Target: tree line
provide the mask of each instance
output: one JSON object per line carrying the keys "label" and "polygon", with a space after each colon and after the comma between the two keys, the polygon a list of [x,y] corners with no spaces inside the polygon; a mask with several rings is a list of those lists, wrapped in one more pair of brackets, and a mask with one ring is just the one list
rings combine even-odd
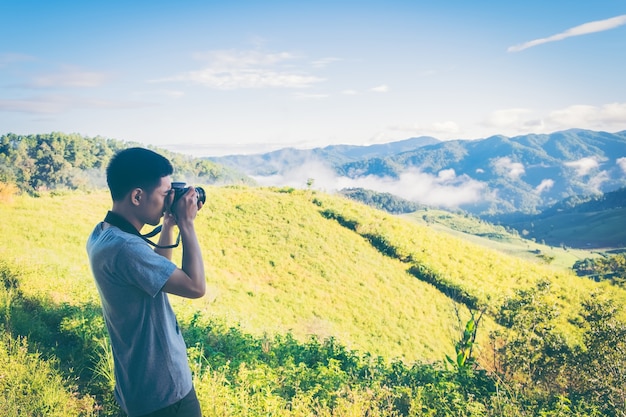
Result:
{"label": "tree line", "polygon": [[41,191],[61,189],[85,189],[102,188],[106,186],[105,171],[111,157],[120,150],[135,146],[148,147],[167,157],[174,166],[176,179],[204,184],[226,184],[239,183],[250,184],[252,180],[243,174],[205,159],[191,157],[136,143],[101,137],[87,137],[76,134],[67,134],[55,132],[46,134],[20,135],[10,133],[0,136],[0,184],[12,184],[20,191],[34,195]]}

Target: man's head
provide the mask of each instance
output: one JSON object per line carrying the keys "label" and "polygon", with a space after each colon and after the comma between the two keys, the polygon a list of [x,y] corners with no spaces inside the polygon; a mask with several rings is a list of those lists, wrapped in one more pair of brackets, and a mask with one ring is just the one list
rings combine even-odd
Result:
{"label": "man's head", "polygon": [[118,152],[111,160],[106,170],[107,181],[113,201],[119,201],[125,198],[127,194],[137,188],[140,188],[148,193],[152,192],[160,184],[161,178],[171,175],[174,169],[168,159],[150,150],[142,148],[129,148]]}
{"label": "man's head", "polygon": [[107,181],[113,201],[113,210],[124,215],[140,229],[142,225],[146,224],[157,225],[166,210],[171,189],[171,176],[173,168],[169,160],[153,151],[142,148],[130,148],[118,152],[111,160],[107,168]]}

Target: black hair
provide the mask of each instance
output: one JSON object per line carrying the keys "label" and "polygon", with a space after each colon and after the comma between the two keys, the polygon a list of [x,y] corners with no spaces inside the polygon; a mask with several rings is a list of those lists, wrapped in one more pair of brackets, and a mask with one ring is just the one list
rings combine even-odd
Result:
{"label": "black hair", "polygon": [[122,200],[130,191],[136,188],[141,188],[147,192],[151,192],[160,184],[160,178],[173,174],[173,168],[169,160],[156,152],[147,149],[135,147],[122,150],[115,154],[109,163],[106,172],[108,186],[110,190],[112,199],[116,201]]}

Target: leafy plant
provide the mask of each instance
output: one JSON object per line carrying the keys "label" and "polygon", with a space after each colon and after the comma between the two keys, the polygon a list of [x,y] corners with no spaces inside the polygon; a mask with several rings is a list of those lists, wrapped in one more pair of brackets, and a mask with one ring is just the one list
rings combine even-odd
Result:
{"label": "leafy plant", "polygon": [[446,360],[460,370],[467,370],[472,369],[475,364],[475,359],[472,355],[478,329],[478,326],[485,310],[483,309],[477,317],[475,317],[476,313],[475,311],[470,310],[471,317],[467,322],[462,332],[461,337],[455,344],[456,355],[454,359],[446,355]]}

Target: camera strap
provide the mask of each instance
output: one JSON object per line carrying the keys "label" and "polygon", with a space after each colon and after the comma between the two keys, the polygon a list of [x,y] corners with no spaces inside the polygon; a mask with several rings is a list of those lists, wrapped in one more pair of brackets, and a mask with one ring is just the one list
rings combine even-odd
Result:
{"label": "camera strap", "polygon": [[114,226],[127,233],[133,234],[140,237],[149,244],[160,249],[170,249],[179,246],[180,240],[180,233],[179,233],[175,244],[162,246],[152,242],[149,238],[154,236],[161,232],[162,226],[160,225],[147,234],[143,235],[127,220],[122,216],[109,210],[104,220],[104,221]]}

